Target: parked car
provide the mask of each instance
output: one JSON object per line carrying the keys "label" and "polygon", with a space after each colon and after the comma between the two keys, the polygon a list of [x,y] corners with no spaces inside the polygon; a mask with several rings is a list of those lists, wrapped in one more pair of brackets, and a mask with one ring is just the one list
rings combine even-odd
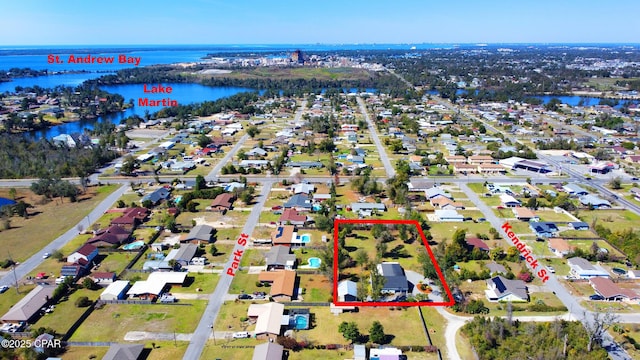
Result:
{"label": "parked car", "polygon": [[274,211],[277,210],[282,210],[283,208],[284,207],[277,205],[279,206],[274,206],[270,209]]}
{"label": "parked car", "polygon": [[555,273],[555,270],[553,266],[548,266],[548,271],[549,269],[550,273]]}
{"label": "parked car", "polygon": [[251,337],[249,336],[251,335],[247,332],[246,331],[242,332],[237,332],[233,333],[232,337],[236,339],[245,338]]}
{"label": "parked car", "polygon": [[10,288],[7,286],[0,286],[0,294],[1,294],[7,291]]}
{"label": "parked car", "polygon": [[266,292],[254,292],[253,295],[256,296],[266,296]]}
{"label": "parked car", "polygon": [[640,179],[636,177],[632,177],[631,180],[633,181],[637,181]]}
{"label": "parked car", "polygon": [[248,300],[254,298],[251,295],[247,294],[240,294],[239,296],[238,294],[238,299],[241,300]]}
{"label": "parked car", "polygon": [[598,294],[594,294],[590,296],[589,295],[589,299],[595,301],[604,300],[604,297]]}

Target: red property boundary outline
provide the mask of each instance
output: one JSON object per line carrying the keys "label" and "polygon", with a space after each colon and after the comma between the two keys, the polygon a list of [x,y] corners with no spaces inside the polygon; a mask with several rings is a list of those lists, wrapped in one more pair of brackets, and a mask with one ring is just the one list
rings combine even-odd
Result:
{"label": "red property boundary outline", "polygon": [[[383,306],[387,307],[398,306],[453,306],[455,303],[450,289],[446,283],[443,275],[437,263],[428,243],[425,235],[420,225],[417,220],[391,220],[369,219],[334,219],[334,249],[333,272],[333,304],[337,306],[372,306],[376,307]],[[338,282],[339,278],[338,259],[338,229],[340,224],[396,224],[414,225],[417,229],[429,256],[433,264],[443,288],[449,298],[448,302],[354,302],[338,302]]]}

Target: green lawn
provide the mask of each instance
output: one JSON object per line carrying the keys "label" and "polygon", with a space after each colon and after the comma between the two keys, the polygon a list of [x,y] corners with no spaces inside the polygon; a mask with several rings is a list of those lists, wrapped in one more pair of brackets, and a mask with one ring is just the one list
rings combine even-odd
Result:
{"label": "green lawn", "polygon": [[55,309],[52,313],[46,314],[39,319],[35,324],[35,328],[42,327],[49,327],[53,329],[58,333],[63,334],[67,332],[75,320],[79,318],[87,309],[86,307],[80,308],[75,305],[75,301],[82,296],[86,296],[92,301],[97,300],[103,289],[94,290],[78,289],[68,296],[67,301],[62,301],[57,304]]}
{"label": "green lawn", "polygon": [[540,209],[534,212],[540,217],[541,221],[558,222],[571,222],[576,220],[572,218],[573,217],[567,215],[564,213],[556,213],[555,211],[551,210],[540,210]]}
{"label": "green lawn", "polygon": [[237,271],[229,289],[229,293],[234,294],[239,294],[243,292],[250,294],[257,291],[263,291],[269,293],[269,287],[262,286],[262,287],[255,285],[258,281],[258,274],[248,274],[244,271]]}
{"label": "green lawn", "polygon": [[487,190],[483,183],[470,183],[466,185],[476,193],[481,194],[483,194],[487,192]]}
{"label": "green lawn", "polygon": [[434,239],[438,241],[444,239],[448,241],[452,238],[453,234],[459,229],[466,229],[468,235],[474,235],[477,233],[481,233],[488,234],[488,232],[491,227],[490,223],[486,222],[480,223],[476,223],[469,221],[461,223],[443,223],[431,222],[429,223],[431,227],[430,231]]}
{"label": "green lawn", "polygon": [[[183,287],[177,286],[172,286],[171,292],[176,293],[202,293],[207,294],[212,293],[215,289],[220,278],[220,274],[216,273],[188,273],[187,280],[188,286]],[[197,291],[198,288],[201,291]]]}
{"label": "green lawn", "polygon": [[623,230],[628,228],[637,229],[640,221],[640,216],[628,210],[594,210],[592,211],[581,211],[579,216],[581,220],[589,224],[592,224],[593,220],[597,218],[597,224],[604,226],[614,231]]}
{"label": "green lawn", "polygon": [[35,285],[31,284],[27,285],[20,285],[17,292],[13,284],[12,287],[2,294],[0,294],[0,313],[2,314],[6,313],[9,309],[35,288]]}
{"label": "green lawn", "polygon": [[221,308],[215,323],[215,331],[249,331],[254,328],[253,325],[249,325],[249,323],[241,321],[240,319],[247,316],[247,311],[252,301],[245,301],[238,300],[234,301],[225,301]]}
{"label": "green lawn", "polygon": [[332,290],[332,284],[329,279],[324,276],[320,275],[314,275],[303,274],[299,275],[300,281],[300,287],[306,291],[302,296],[305,302],[327,302],[331,298]]}
{"label": "green lawn", "polygon": [[[117,185],[107,185],[100,187],[90,187],[87,193],[95,193],[95,196],[81,196],[79,201],[72,203],[67,199],[61,202],[58,198],[41,206],[28,198],[23,199],[27,202],[31,201],[35,208],[30,213],[40,212],[26,219],[18,217],[11,217],[11,229],[0,232],[0,244],[4,251],[3,260],[10,253],[14,261],[22,262],[46,245],[76,225],[99,203],[111,193],[117,189]],[[17,189],[17,200],[25,197],[32,197],[39,198],[26,189]],[[85,221],[84,227],[88,226]]]}
{"label": "green lawn", "polygon": [[155,305],[129,304],[108,304],[101,309],[97,309],[89,316],[72,336],[71,341],[122,341],[125,334],[129,331],[175,332],[182,333],[188,333],[193,332],[198,324],[206,306],[206,301],[190,301],[184,300],[179,303],[192,305],[165,305],[159,304]]}

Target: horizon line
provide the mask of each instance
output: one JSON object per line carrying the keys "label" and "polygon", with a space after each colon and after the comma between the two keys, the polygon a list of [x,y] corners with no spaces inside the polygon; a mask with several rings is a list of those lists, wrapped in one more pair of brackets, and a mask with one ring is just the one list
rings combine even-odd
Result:
{"label": "horizon line", "polygon": [[501,45],[636,45],[640,46],[640,42],[617,42],[614,41],[610,42],[379,42],[381,43],[373,42],[354,42],[334,43],[330,42],[300,43],[293,42],[289,43],[211,43],[174,43],[170,44],[156,43],[142,43],[120,44],[111,43],[97,44],[0,44],[0,47],[26,47],[35,46],[40,47],[49,46],[53,47],[64,46],[264,46],[293,45],[316,46],[320,45],[329,46],[373,46],[396,45],[469,45],[478,46]]}

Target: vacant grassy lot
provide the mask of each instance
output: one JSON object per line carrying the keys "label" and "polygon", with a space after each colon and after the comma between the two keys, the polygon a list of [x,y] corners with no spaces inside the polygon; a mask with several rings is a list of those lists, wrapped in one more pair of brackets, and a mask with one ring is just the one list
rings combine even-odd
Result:
{"label": "vacant grassy lot", "polygon": [[[47,244],[73,227],[79,222],[100,202],[116,189],[117,185],[110,185],[99,187],[89,187],[86,193],[80,196],[77,202],[72,203],[67,199],[56,199],[41,205],[41,196],[36,195],[27,189],[17,188],[16,199],[25,201],[35,207],[28,211],[32,215],[27,218],[11,217],[11,229],[0,232],[0,259],[4,259],[10,256],[16,261],[23,261],[35,253]],[[10,197],[7,189],[0,189],[0,197]]]}
{"label": "vacant grassy lot", "polygon": [[246,317],[248,308],[252,301],[245,301],[238,300],[234,301],[225,301],[221,308],[215,323],[215,331],[251,331],[254,327],[254,325],[249,325],[249,323],[245,321],[241,321],[240,319]]}
{"label": "vacant grassy lot", "polygon": [[68,347],[66,352],[61,355],[64,359],[75,360],[97,359],[101,359],[105,355],[109,348],[110,347],[93,347],[76,346],[72,347]]}
{"label": "vacant grassy lot", "polygon": [[[176,293],[202,293],[207,294],[212,293],[215,289],[220,278],[220,274],[216,273],[189,273],[187,277],[187,286],[179,287],[181,286],[172,286],[171,292]],[[200,291],[196,290],[200,288]]]}
{"label": "vacant grassy lot", "polygon": [[250,294],[257,291],[263,291],[269,294],[270,288],[265,286],[260,287],[255,284],[258,282],[258,274],[247,274],[246,271],[237,271],[229,289],[229,294],[239,294],[243,292]]}
{"label": "vacant grassy lot", "polygon": [[189,301],[185,300],[178,303],[192,305],[170,305],[110,304],[101,309],[97,309],[89,316],[72,336],[71,341],[122,341],[125,334],[129,331],[175,332],[182,333],[189,333],[194,331],[206,306],[206,301]]}
{"label": "vacant grassy lot", "polygon": [[592,224],[593,220],[597,218],[597,224],[604,226],[614,231],[624,230],[628,228],[637,229],[640,221],[640,216],[628,210],[594,210],[592,211],[582,211],[579,216],[581,220],[589,224]]}
{"label": "vacant grassy lot", "polygon": [[102,291],[102,289],[96,290],[79,289],[70,294],[66,301],[62,301],[57,304],[55,309],[52,313],[46,314],[39,319],[35,324],[35,328],[43,327],[52,328],[58,333],[63,334],[67,332],[69,328],[87,309],[86,307],[80,308],[75,305],[75,301],[84,295],[93,301],[97,299]]}
{"label": "vacant grassy lot", "polygon": [[300,281],[300,287],[306,291],[302,296],[305,302],[324,302],[328,301],[331,297],[332,291],[332,284],[327,277],[320,275],[313,275],[303,274],[299,275]]}

